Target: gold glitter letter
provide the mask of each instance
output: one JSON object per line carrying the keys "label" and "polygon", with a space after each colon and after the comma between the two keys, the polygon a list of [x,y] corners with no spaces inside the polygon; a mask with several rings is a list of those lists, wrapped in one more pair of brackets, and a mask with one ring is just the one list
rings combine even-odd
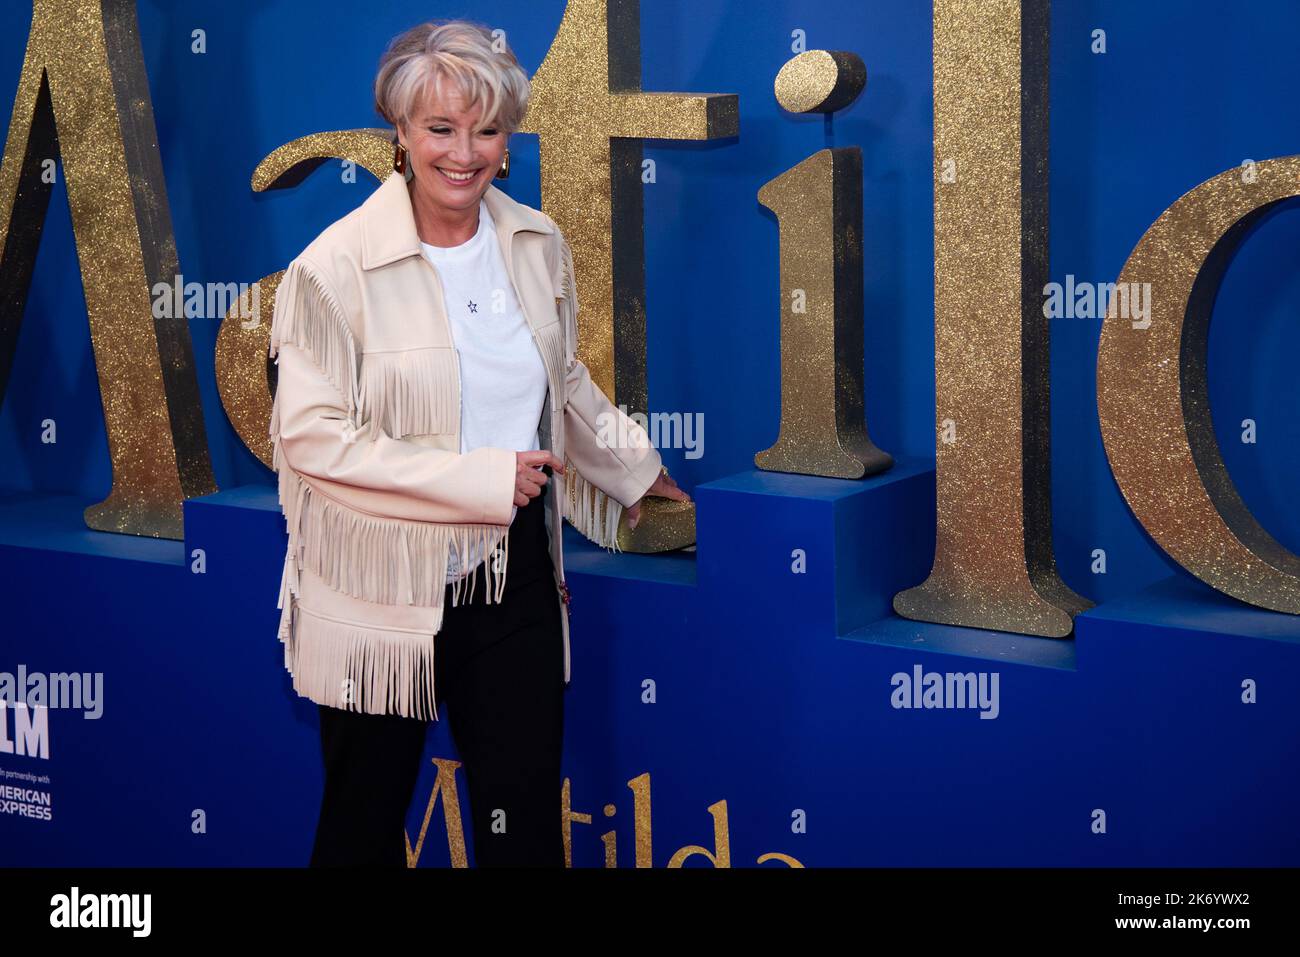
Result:
{"label": "gold glitter letter", "polygon": [[861,150],[854,147],[821,150],[763,186],[757,195],[761,204],[776,213],[780,230],[781,362],[781,420],[777,444],[754,455],[757,467],[768,470],[854,479],[886,470],[894,459],[876,447],[868,435],[864,414],[864,371]]}
{"label": "gold glitter letter", "polygon": [[641,92],[639,0],[569,0],[550,50],[531,81],[531,97],[522,132],[540,134],[542,207],[557,223],[572,248],[583,306],[579,321],[580,356],[598,387],[630,414],[647,411],[642,156],[642,138],[705,140],[738,135],[738,97],[734,94]]}
{"label": "gold glitter letter", "polygon": [[[578,357],[586,364],[597,387],[630,416],[648,415],[644,258],[642,138],[705,140],[738,134],[738,97],[734,94],[642,92],[639,0],[569,0],[551,47],[532,80],[529,107],[520,132],[539,134],[543,207],[560,228],[571,248],[583,307],[578,315]],[[648,552],[679,548],[694,541],[694,504],[652,496],[645,498],[636,530],[621,521],[617,541],[623,551]]]}
{"label": "gold glitter letter", "polygon": [[62,156],[106,424],[113,483],[108,499],[85,509],[86,525],[99,530],[174,539],[183,538],[182,499],[215,492],[186,318],[154,318],[151,295],[156,283],[174,284],[179,270],[148,86],[137,28],[134,0],[37,0],[0,174],[0,400],[6,389],[51,189],[41,178],[42,162]]}
{"label": "gold glitter letter", "polygon": [[1207,393],[1207,342],[1211,310],[1225,269],[1250,228],[1279,203],[1300,194],[1300,155],[1258,162],[1252,176],[1243,176],[1241,168],[1230,169],[1191,190],[1164,212],[1144,235],[1123,267],[1117,286],[1119,305],[1146,296],[1146,313],[1136,322],[1130,309],[1110,308],[1103,326],[1098,358],[1098,411],[1105,448],[1116,482],[1140,523],[1173,559],[1207,584],[1242,601],[1276,611],[1300,615],[1300,559],[1269,535],[1248,510],[1228,474],[1214,435]]}
{"label": "gold glitter letter", "polygon": [[468,868],[464,838],[464,832],[455,772],[462,764],[453,760],[434,757],[432,761],[437,768],[434,786],[431,791],[415,846],[411,846],[409,836],[404,832],[408,869],[417,866],[434,808],[440,794],[442,798],[444,825],[447,836],[451,867],[456,868]]}
{"label": "gold glitter letter", "polygon": [[937,546],[930,578],[893,598],[897,614],[913,619],[1053,637],[1069,636],[1073,616],[1091,605],[1060,581],[1051,549],[1048,324],[1039,299],[1047,278],[1048,97],[1047,92],[1049,5],[1045,0],[934,0],[935,243],[937,494]]}
{"label": "gold glitter letter", "polygon": [[[272,444],[268,433],[277,367],[269,356],[270,322],[276,293],[285,270],[280,270],[258,281],[257,314],[250,320],[243,319],[236,309],[225,316],[216,341],[215,368],[219,395],[230,422],[244,443],[268,468],[272,467]],[[382,127],[321,132],[298,138],[273,151],[254,170],[251,188],[256,192],[289,188],[300,184],[312,171],[331,159],[353,162],[382,182],[392,170],[393,149],[390,132]]]}

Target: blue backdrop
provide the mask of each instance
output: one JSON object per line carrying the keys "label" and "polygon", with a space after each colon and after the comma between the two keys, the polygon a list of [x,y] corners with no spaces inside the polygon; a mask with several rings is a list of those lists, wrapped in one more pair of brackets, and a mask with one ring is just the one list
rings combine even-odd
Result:
{"label": "blue backdrop", "polygon": [[[566,774],[572,779],[574,864],[601,864],[603,832],[616,832],[620,867],[633,863],[635,778],[650,774],[655,867],[684,845],[728,846],[735,866],[776,851],[808,864],[1300,864],[1300,826],[1290,813],[1299,747],[1300,623],[1220,597],[1179,571],[1133,520],[1108,470],[1095,413],[1098,319],[1052,321],[1053,514],[1057,561],[1066,583],[1101,606],[1079,619],[1074,641],[1060,642],[902,622],[889,613],[889,596],[925,577],[932,553],[934,428],[931,5],[920,0],[675,1],[641,5],[644,90],[739,93],[740,136],[712,143],[645,142],[658,180],[644,188],[650,409],[703,414],[704,456],[664,448],[665,463],[699,502],[697,553],[610,557],[566,534],[574,588],[574,679],[567,696]],[[187,503],[185,544],[85,532],[80,510],[109,491],[109,456],[65,193],[55,188],[0,427],[0,558],[11,596],[0,638],[0,670],[103,672],[105,716],[51,712],[49,759],[0,752],[0,773],[49,775],[52,821],[0,814],[0,844],[11,863],[304,863],[321,787],[314,708],[291,692],[274,632],[283,530],[269,472],[238,441],[218,401],[212,361],[219,320],[189,322],[218,494]],[[139,22],[181,267],[187,282],[251,282],[282,267],[327,224],[359,204],[375,182],[364,174],[348,186],[328,164],[296,189],[255,195],[248,185],[253,167],[277,146],[309,132],[382,125],[371,104],[373,70],[388,38],[425,17],[465,16],[503,27],[526,70],[540,65],[562,14],[563,0],[454,4],[139,0]],[[1284,46],[1300,19],[1291,0],[1259,0],[1228,15],[1212,0],[1140,5],[1116,0],[1060,0],[1052,13],[1051,278],[1112,282],[1143,231],[1180,195],[1226,168],[1296,152],[1300,63]],[[762,185],[822,147],[854,145],[863,151],[867,415],[873,439],[900,461],[891,473],[860,483],[755,473],[752,455],[775,442],[779,417],[777,225],[755,196]],[[1300,550],[1300,518],[1291,505],[1300,439],[1295,363],[1298,217],[1289,205],[1257,227],[1228,272],[1212,321],[1209,382],[1219,446],[1244,499],[1276,539]],[[797,29],[811,48],[854,50],[869,70],[865,95],[831,121],[784,113],[772,91]],[[924,670],[1000,673],[1000,715],[892,708],[892,674]],[[0,103],[12,103],[27,39],[29,3],[0,7]],[[536,136],[514,135],[509,193],[540,207]],[[432,816],[420,863],[448,862],[441,805]],[[435,773],[428,764],[409,821],[415,842]],[[455,756],[446,727],[434,726],[428,757]],[[792,549],[808,555],[807,575],[790,574]],[[58,444],[40,442],[43,420],[58,422]],[[1258,704],[1241,703],[1245,679],[1259,682]],[[185,561],[196,547],[208,556],[204,575]],[[1106,550],[1106,574],[1091,572],[1093,549]],[[193,30],[206,31],[207,53],[191,52]],[[1241,441],[1243,419],[1257,422],[1257,442]],[[1092,53],[1094,29],[1106,30],[1107,52]]]}

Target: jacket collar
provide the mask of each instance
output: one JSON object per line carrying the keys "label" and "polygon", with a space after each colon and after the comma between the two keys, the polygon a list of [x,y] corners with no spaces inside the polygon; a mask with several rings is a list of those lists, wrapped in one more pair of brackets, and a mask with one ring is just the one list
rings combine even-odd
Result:
{"label": "jacket collar", "polygon": [[[362,223],[362,268],[367,270],[422,253],[405,176],[395,171],[366,200],[360,208]],[[509,237],[516,231],[527,230],[550,234],[555,231],[542,213],[517,201],[492,184],[482,198],[496,224],[498,234],[507,249]]]}

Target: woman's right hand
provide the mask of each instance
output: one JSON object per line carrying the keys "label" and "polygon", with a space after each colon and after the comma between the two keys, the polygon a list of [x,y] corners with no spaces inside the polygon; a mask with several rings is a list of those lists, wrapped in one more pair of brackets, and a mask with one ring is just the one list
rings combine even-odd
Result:
{"label": "woman's right hand", "polygon": [[548,450],[517,451],[516,487],[514,501],[515,506],[526,506],[530,500],[541,494],[543,486],[549,481],[549,477],[541,468],[548,465],[555,471],[565,475],[564,464]]}

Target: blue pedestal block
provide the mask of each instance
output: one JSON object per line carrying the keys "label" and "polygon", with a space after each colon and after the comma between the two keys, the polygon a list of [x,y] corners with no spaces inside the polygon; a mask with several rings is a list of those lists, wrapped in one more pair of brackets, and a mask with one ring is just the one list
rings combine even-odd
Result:
{"label": "blue pedestal block", "polygon": [[902,459],[888,472],[856,481],[752,470],[703,484],[692,493],[698,504],[697,534],[701,591],[715,602],[745,602],[768,608],[776,621],[784,619],[813,634],[841,634],[891,613],[893,594],[922,580],[930,569],[935,539],[935,488],[933,459]]}
{"label": "blue pedestal block", "polygon": [[[749,472],[690,489],[697,504],[698,550],[657,556],[609,554],[566,527],[566,563],[572,588],[572,680],[564,699],[573,864],[632,866],[639,844],[653,865],[709,866],[700,848],[735,866],[784,866],[780,854],[807,865],[1247,865],[1300,863],[1300,824],[1292,814],[1300,754],[1300,620],[1246,607],[1181,576],[1079,616],[1074,640],[1043,639],[901,620],[889,610],[892,594],[925,578],[933,552],[933,463],[902,461],[892,472],[856,483]],[[0,566],[9,585],[0,670],[103,672],[104,712],[96,721],[71,711],[49,713],[49,758],[0,752],[0,770],[47,776],[54,820],[44,823],[0,813],[0,840],[13,864],[303,864],[309,855],[322,786],[316,707],[293,693],[275,633],[284,525],[272,486],[238,488],[187,502],[185,544],[86,531],[79,501],[31,495],[0,499]],[[898,708],[898,676],[911,677],[983,675],[995,706]],[[440,762],[459,760],[445,720],[432,725],[407,825],[411,844],[418,842]],[[451,853],[441,797],[420,845],[419,866],[447,866]],[[454,770],[464,844],[473,858],[465,770]],[[1241,701],[1247,680],[1255,682],[1256,704]],[[806,571],[793,572],[794,549],[803,549]]]}
{"label": "blue pedestal block", "polygon": [[1300,821],[1296,814],[1296,794],[1300,781],[1300,618],[1252,607],[1217,592],[1183,572],[1127,597],[1101,605],[1076,618],[1079,673],[1087,678],[1085,708],[1093,717],[1085,739],[1106,752],[1092,755],[1092,763],[1105,771],[1112,815],[1110,839],[1123,843],[1131,857],[1179,867],[1204,864],[1294,866],[1300,862]]}
{"label": "blue pedestal block", "polygon": [[0,839],[11,863],[25,865],[149,865],[294,864],[305,861],[321,781],[314,711],[290,692],[275,632],[279,569],[286,538],[273,487],[253,486],[185,502],[186,543],[86,530],[81,512],[90,501],[66,496],[7,496],[0,504],[0,566],[11,585],[0,644],[0,668],[13,673],[21,663],[29,672],[102,674],[102,716],[90,720],[77,710],[48,710],[48,760],[0,753],[0,769],[49,777],[40,787],[51,795],[52,821],[40,823],[0,814]]}

